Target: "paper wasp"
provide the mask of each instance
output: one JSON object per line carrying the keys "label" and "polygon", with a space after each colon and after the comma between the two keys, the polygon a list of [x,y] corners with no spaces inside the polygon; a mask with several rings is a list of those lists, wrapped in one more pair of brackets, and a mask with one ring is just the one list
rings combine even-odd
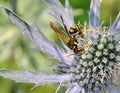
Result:
{"label": "paper wasp", "polygon": [[65,24],[64,23],[62,16],[60,16],[61,19],[65,30],[68,37],[68,39],[65,38],[62,34],[52,22],[50,22],[50,26],[57,35],[64,41],[71,50],[73,50],[74,53],[80,55],[84,53],[84,51],[85,53],[84,48],[80,47],[77,46],[79,46],[78,42],[78,38],[77,40],[76,35],[78,35],[78,34],[82,36],[82,32],[83,26],[80,24],[75,25],[73,26],[68,30]]}

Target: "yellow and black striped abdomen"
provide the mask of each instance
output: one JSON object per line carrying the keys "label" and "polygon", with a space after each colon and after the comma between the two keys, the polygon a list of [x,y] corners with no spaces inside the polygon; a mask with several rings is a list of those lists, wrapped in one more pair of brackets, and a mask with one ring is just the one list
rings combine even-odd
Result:
{"label": "yellow and black striped abdomen", "polygon": [[76,25],[71,26],[69,30],[69,33],[72,34],[76,34],[78,31],[80,34],[83,28],[83,25],[79,24],[74,24]]}

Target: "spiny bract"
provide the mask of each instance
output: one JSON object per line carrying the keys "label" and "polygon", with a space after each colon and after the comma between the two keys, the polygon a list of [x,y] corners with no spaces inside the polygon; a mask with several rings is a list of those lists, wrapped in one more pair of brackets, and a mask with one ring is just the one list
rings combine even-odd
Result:
{"label": "spiny bract", "polygon": [[[19,28],[21,32],[35,43],[42,52],[47,54],[60,62],[60,64],[56,64],[54,65],[58,68],[55,69],[62,73],[59,73],[49,74],[37,72],[37,71],[31,72],[33,71],[21,71],[2,69],[0,71],[0,76],[14,80],[18,82],[30,83],[34,83],[37,86],[54,83],[60,83],[60,86],[66,86],[67,88],[66,92],[65,93],[113,93],[119,93],[120,91],[115,89],[118,83],[119,83],[120,77],[119,69],[120,61],[120,12],[118,15],[114,23],[107,28],[101,27],[99,20],[100,18],[100,7],[102,0],[91,0],[91,2],[89,14],[89,29],[92,31],[88,33],[90,34],[84,36],[84,40],[88,43],[89,47],[85,46],[83,47],[85,51],[86,52],[81,55],[79,55],[75,54],[74,55],[70,56],[66,56],[66,52],[70,54],[73,54],[73,53],[72,49],[71,51],[63,42],[63,46],[66,50],[61,49],[57,46],[50,42],[38,28],[37,26],[33,27],[31,26],[18,16],[8,9],[3,7],[2,8],[14,24]],[[66,4],[65,7],[58,1],[60,0],[43,0],[47,5],[50,10],[50,14],[56,18],[59,24],[60,24],[63,28],[64,26],[60,17],[61,16],[63,17],[64,23],[68,29],[73,25],[75,24],[73,19],[72,10],[69,5],[69,1],[67,0],[66,0]],[[78,40],[80,45],[83,45],[83,42],[80,40]],[[86,27],[83,28],[86,30]]]}

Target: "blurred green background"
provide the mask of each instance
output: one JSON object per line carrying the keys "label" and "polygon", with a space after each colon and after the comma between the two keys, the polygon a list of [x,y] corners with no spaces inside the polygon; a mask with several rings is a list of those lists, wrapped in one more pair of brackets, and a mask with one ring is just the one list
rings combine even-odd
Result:
{"label": "blurred green background", "polygon": [[[5,68],[19,70],[21,70],[25,68],[31,70],[41,71],[46,73],[51,72],[53,71],[51,67],[49,66],[52,62],[56,61],[49,58],[44,54],[38,51],[32,43],[22,35],[20,31],[13,25],[9,19],[1,9],[0,11],[0,69]],[[39,28],[41,28],[43,33],[48,37],[51,41],[56,39],[56,35],[50,32],[52,32],[52,31],[49,26],[49,24],[48,24],[50,20],[55,21],[55,19],[47,14],[48,10],[48,9],[44,3],[40,0],[0,0],[0,4],[14,11],[29,23],[34,26],[34,23],[38,24]],[[58,86],[52,85],[47,85],[35,88],[36,89],[30,90],[33,86],[33,84],[16,83],[16,82],[0,77],[0,93],[54,93],[57,87]],[[103,25],[108,26],[110,25],[110,17],[113,23],[117,15],[120,10],[120,0],[103,0],[101,8],[101,22],[105,21]],[[83,25],[84,21],[88,23],[88,15],[90,3],[90,0],[70,0],[70,4],[73,9],[74,17],[76,24],[79,20]],[[64,93],[65,88],[61,88],[58,93]],[[63,5],[64,5],[65,1],[66,0],[60,0]]]}

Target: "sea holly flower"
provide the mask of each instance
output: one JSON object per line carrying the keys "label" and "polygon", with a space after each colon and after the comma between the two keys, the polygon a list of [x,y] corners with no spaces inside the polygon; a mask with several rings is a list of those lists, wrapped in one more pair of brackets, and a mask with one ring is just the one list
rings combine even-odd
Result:
{"label": "sea holly flower", "polygon": [[[60,83],[60,86],[64,86],[67,87],[66,92],[64,93],[115,93],[119,93],[120,91],[116,89],[119,87],[120,74],[119,72],[120,64],[120,12],[118,15],[114,23],[109,27],[101,27],[100,22],[100,7],[102,0],[91,0],[91,2],[89,14],[89,28],[84,27],[83,32],[82,32],[84,36],[83,40],[78,38],[74,37],[77,41],[76,47],[77,45],[78,49],[77,51],[82,48],[84,51],[84,53],[78,54],[74,51],[73,50],[74,48],[70,49],[69,46],[63,43],[63,46],[66,50],[59,48],[56,43],[55,45],[47,39],[41,31],[37,26],[33,27],[31,26],[18,16],[14,13],[8,9],[3,7],[2,8],[11,20],[20,30],[20,31],[34,43],[38,46],[39,50],[57,60],[61,63],[53,65],[56,66],[56,70],[60,72],[60,73],[47,74],[45,73],[34,71],[21,71],[5,69],[1,69],[0,72],[0,76],[14,80],[17,82],[32,83],[34,83],[36,87],[37,86],[48,84]],[[75,24],[73,18],[72,13],[72,9],[70,8],[68,0],[66,0],[66,4],[65,7],[58,1],[60,0],[44,0],[45,4],[46,3],[50,10],[50,14],[54,16],[57,20],[59,24],[63,27],[64,31],[69,28],[73,25]],[[54,25],[55,24],[51,24],[52,29],[59,32],[59,33],[56,34],[61,37],[61,33],[58,30]],[[67,53],[71,54],[73,55],[66,55]],[[78,47],[80,46],[78,45],[84,45],[82,46]]]}

